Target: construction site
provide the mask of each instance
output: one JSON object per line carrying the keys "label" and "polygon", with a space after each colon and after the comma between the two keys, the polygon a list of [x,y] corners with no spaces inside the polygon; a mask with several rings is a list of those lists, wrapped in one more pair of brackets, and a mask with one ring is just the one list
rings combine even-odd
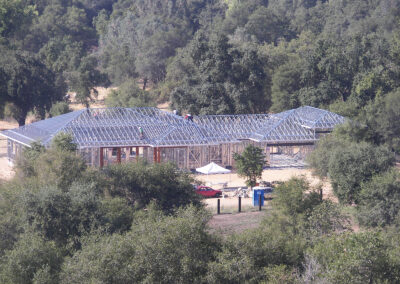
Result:
{"label": "construction site", "polygon": [[54,136],[61,132],[71,134],[80,154],[90,166],[103,167],[111,164],[135,161],[142,159],[152,163],[172,162],[182,169],[192,170],[212,162],[227,168],[235,168],[233,154],[242,152],[247,145],[252,144],[263,149],[268,167],[304,167],[306,155],[313,150],[320,137],[332,131],[335,126],[344,122],[344,118],[337,114],[313,107],[306,106],[274,114],[207,115],[185,118],[172,113],[154,108],[105,108],[83,109],[32,123],[21,127],[0,132],[7,140],[7,156],[10,163],[14,162],[24,147],[31,147],[31,142],[38,142],[48,148]]}

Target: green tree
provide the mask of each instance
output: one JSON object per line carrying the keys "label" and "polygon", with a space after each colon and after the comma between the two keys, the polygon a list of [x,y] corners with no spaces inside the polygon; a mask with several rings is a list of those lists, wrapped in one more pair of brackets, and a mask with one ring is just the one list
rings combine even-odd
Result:
{"label": "green tree", "polygon": [[171,100],[173,108],[187,111],[194,114],[259,113],[267,110],[270,104],[270,96],[269,91],[270,79],[269,75],[265,70],[263,60],[254,46],[247,45],[246,48],[232,46],[226,35],[216,33],[208,35],[204,32],[198,32],[190,43],[175,58],[168,68],[167,80],[172,81],[177,87],[171,92]]}
{"label": "green tree", "polygon": [[111,234],[116,232],[121,233],[128,231],[131,227],[133,219],[134,214],[133,207],[129,206],[127,200],[117,197],[115,198],[105,198],[101,200],[101,211],[103,222],[103,226],[107,232],[111,233]]}
{"label": "green tree", "polygon": [[317,262],[322,266],[322,274],[329,283],[375,283],[390,282],[392,278],[391,273],[391,266],[388,260],[388,247],[385,243],[381,234],[377,232],[364,232],[360,233],[350,233],[333,236],[322,240],[314,248],[310,249],[309,254],[316,258]]}
{"label": "green tree", "polygon": [[311,189],[310,184],[303,178],[292,178],[283,184],[278,186],[275,191],[276,196],[273,201],[275,208],[281,210],[282,213],[286,215],[294,218],[298,215],[304,215],[312,211],[314,207],[322,203],[322,199],[319,193]]}
{"label": "green tree", "polygon": [[54,241],[61,246],[65,246],[70,242],[72,249],[79,248],[80,242],[80,237],[101,226],[103,221],[101,201],[99,197],[93,190],[90,185],[80,184],[76,183],[67,189],[61,189],[53,185],[43,186],[34,192],[26,191],[23,197],[24,214],[27,221],[32,227],[36,231],[46,239]]}
{"label": "green tree", "polygon": [[37,142],[33,142],[30,148],[27,147],[23,149],[22,154],[18,159],[17,159],[15,168],[16,172],[16,176],[22,179],[29,177],[35,176],[36,175],[35,168],[35,163],[37,159],[45,150],[45,148],[41,143]]}
{"label": "green tree", "polygon": [[390,147],[393,151],[398,152],[400,151],[400,142],[399,138],[400,130],[399,126],[392,121],[397,121],[400,117],[399,106],[400,108],[400,90],[398,89],[384,96],[380,96],[375,99],[376,100],[365,107],[356,120],[361,127],[353,126],[350,134],[354,135],[360,140],[365,140],[378,145],[384,144]]}
{"label": "green tree", "polygon": [[310,239],[314,242],[321,239],[325,238],[330,235],[341,233],[345,231],[351,231],[350,220],[349,216],[342,214],[340,205],[336,204],[329,200],[323,200],[320,204],[312,208],[312,212],[308,214],[305,224],[305,232]]}
{"label": "green tree", "polygon": [[51,147],[56,150],[61,151],[74,152],[77,150],[77,146],[78,145],[73,142],[74,138],[71,134],[63,132],[59,132],[56,136],[53,137]]}
{"label": "green tree", "polygon": [[72,91],[76,91],[76,97],[77,101],[83,104],[88,108],[91,101],[93,101],[93,96],[96,97],[98,93],[95,87],[102,86],[107,87],[109,83],[107,75],[101,72],[97,68],[97,61],[95,57],[91,56],[86,56],[88,57],[83,58],[78,69],[70,74],[69,75],[71,87]]}
{"label": "green tree", "polygon": [[207,264],[213,258],[214,252],[219,246],[214,237],[207,232],[207,223],[210,217],[208,212],[191,207],[177,211],[173,216],[167,216],[153,208],[148,208],[148,212],[142,212],[136,215],[131,230],[124,235],[114,234],[110,236],[93,236],[85,242],[81,251],[75,253],[73,257],[67,260],[63,268],[61,283],[85,283],[89,282],[98,283],[172,283],[203,282],[203,277],[207,270]]}
{"label": "green tree", "polygon": [[87,167],[85,162],[78,154],[67,151],[54,148],[48,150],[38,157],[33,167],[35,171],[35,175],[37,179],[40,183],[46,184],[47,183],[56,185],[60,188],[67,188],[74,182],[82,177],[84,172]]}
{"label": "green tree", "polygon": [[141,107],[154,106],[156,105],[155,100],[149,92],[144,90],[141,90],[138,86],[137,82],[134,80],[130,80],[125,82],[116,90],[112,90],[108,95],[105,100],[107,107]]}
{"label": "green tree", "polygon": [[18,239],[23,230],[24,223],[23,218],[21,212],[21,207],[19,201],[21,193],[21,186],[19,186],[18,181],[10,181],[6,183],[0,183],[0,251],[0,258],[4,255],[7,250],[11,250],[15,243]]}
{"label": "green tree", "polygon": [[29,2],[24,0],[9,1],[5,0],[0,0],[0,42],[8,40],[14,38],[21,38],[37,15],[37,12],[34,5],[29,5]]}
{"label": "green tree", "polygon": [[264,274],[268,271],[282,265],[286,267],[289,273],[293,272],[297,267],[300,267],[303,259],[303,252],[305,248],[305,240],[298,232],[298,228],[285,216],[279,214],[267,216],[259,228],[230,236],[224,241],[221,251],[217,253],[215,261],[209,262],[207,278],[207,283],[258,283],[264,280],[272,280],[273,276]]}
{"label": "green tree", "polygon": [[393,170],[380,174],[376,175],[369,181],[361,185],[360,199],[360,203],[357,208],[358,218],[361,225],[376,227],[375,226],[383,227],[395,223],[398,218],[400,209],[400,185],[398,172],[394,169]]}
{"label": "green tree", "polygon": [[113,165],[107,168],[106,174],[109,180],[109,190],[111,195],[116,196],[120,196],[126,199],[129,203],[137,208],[142,208],[148,206],[152,200],[160,209],[166,212],[171,212],[173,209],[191,204],[198,206],[201,204],[199,195],[197,195],[193,189],[192,182],[192,178],[189,174],[177,171],[176,165],[168,164],[148,164],[142,161],[138,163],[129,163],[118,165]]}
{"label": "green tree", "polygon": [[264,164],[265,166],[265,156],[261,148],[254,146],[250,144],[250,145],[246,147],[242,154],[234,153],[232,158],[235,160],[238,174],[242,177],[246,177],[246,185],[250,187],[255,186],[258,178],[261,178]]}
{"label": "green tree", "polygon": [[70,112],[71,112],[71,108],[70,110],[69,105],[67,102],[58,102],[54,104],[53,104],[49,112],[49,113],[52,117],[56,116]]}
{"label": "green tree", "polygon": [[44,118],[46,112],[50,110],[52,103],[61,99],[65,91],[57,84],[55,74],[51,71],[42,63],[33,56],[25,52],[13,51],[1,48],[3,55],[0,59],[0,81],[5,88],[4,92],[0,94],[1,100],[12,103],[15,107],[17,111],[14,112],[14,117],[20,126],[25,125],[25,121],[28,111],[34,111]]}
{"label": "green tree", "polygon": [[254,35],[259,42],[275,43],[276,45],[278,38],[282,38],[286,36],[291,32],[288,26],[288,22],[283,18],[281,18],[273,13],[273,11],[265,7],[261,6],[249,17],[248,21],[244,27],[247,33]]}
{"label": "green tree", "polygon": [[72,142],[73,138],[70,134],[60,133],[54,137],[51,145],[49,149],[45,149],[40,143],[33,143],[30,148],[26,148],[17,163],[16,170],[18,177],[24,180],[31,178],[40,184],[45,185],[47,184],[56,185],[60,188],[66,189],[75,181],[83,178],[85,171],[87,167],[85,162],[75,151],[77,146]]}
{"label": "green tree", "polygon": [[[63,250],[57,246],[55,242],[51,241],[46,241],[38,234],[31,232],[26,232],[15,245],[12,250],[7,252],[0,266],[0,279],[2,283],[54,283],[58,282],[58,274],[61,269],[61,265],[63,260]],[[46,277],[48,282],[36,282],[40,276],[41,280],[44,273],[51,277]]]}
{"label": "green tree", "polygon": [[329,162],[329,176],[331,180],[333,189],[340,202],[347,203],[358,203],[360,199],[359,194],[361,190],[361,184],[371,179],[373,175],[383,172],[390,168],[394,162],[394,154],[384,147],[378,147],[364,143],[357,144],[351,144],[347,147],[342,149],[338,148],[332,152]]}
{"label": "green tree", "polygon": [[272,77],[272,91],[271,95],[272,99],[272,103],[271,110],[278,112],[299,107],[300,105],[298,90],[299,90],[299,83],[301,74],[301,70],[299,67],[300,61],[292,62],[295,60],[291,60],[290,62],[282,65],[275,71]]}
{"label": "green tree", "polygon": [[329,177],[331,181],[334,193],[342,203],[359,203],[359,194],[361,190],[361,184],[370,180],[373,175],[384,172],[390,168],[394,162],[394,155],[386,146],[377,146],[364,142],[353,142],[347,141],[340,137],[335,137],[334,135],[322,140],[318,145],[317,149],[310,155],[309,160],[311,166],[314,170],[316,174],[323,178]]}
{"label": "green tree", "polygon": [[[333,134],[334,135],[328,135],[320,139],[317,143],[317,147],[307,156],[307,160],[313,170],[313,174],[317,176],[322,179],[329,177],[329,163],[331,155],[334,150],[338,148],[347,148],[349,143],[345,140],[340,138]],[[335,131],[340,131],[339,129]]]}

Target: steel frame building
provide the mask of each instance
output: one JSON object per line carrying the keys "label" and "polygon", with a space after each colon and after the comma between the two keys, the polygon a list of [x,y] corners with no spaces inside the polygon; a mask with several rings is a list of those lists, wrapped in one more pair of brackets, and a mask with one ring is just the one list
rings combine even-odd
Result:
{"label": "steel frame building", "polygon": [[156,108],[107,108],[83,109],[40,121],[14,129],[0,132],[4,136],[8,139],[8,159],[13,162],[21,152],[23,147],[29,147],[32,142],[40,142],[47,148],[56,134],[62,132],[72,134],[79,151],[89,165],[102,167],[109,164],[136,160],[142,158],[152,162],[160,162],[169,161],[174,162],[181,168],[191,169],[203,166],[212,161],[226,167],[234,167],[234,162],[232,158],[233,153],[242,151],[249,144],[255,144],[263,149],[267,157],[268,162],[272,162],[274,154],[283,154],[301,159],[313,149],[315,143],[319,138],[321,134],[329,132],[337,125],[343,123],[344,117],[325,110],[306,106],[275,114],[210,115],[196,116],[192,121]]}

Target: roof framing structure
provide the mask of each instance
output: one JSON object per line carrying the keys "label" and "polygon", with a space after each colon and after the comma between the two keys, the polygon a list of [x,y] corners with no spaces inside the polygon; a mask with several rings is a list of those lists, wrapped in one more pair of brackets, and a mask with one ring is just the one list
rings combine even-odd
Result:
{"label": "roof framing structure", "polygon": [[[285,143],[309,143],[317,140],[315,132],[332,130],[335,126],[344,122],[344,117],[331,112],[307,106],[275,114],[206,115],[202,116],[196,116],[192,122],[176,115],[154,108],[147,107],[141,108],[101,108],[80,110],[40,121],[14,129],[0,132],[1,135],[25,145],[29,145],[36,140],[47,147],[55,135],[60,132],[71,133],[78,148],[101,147],[146,146],[159,147],[214,145],[224,143],[233,143],[246,139],[274,144]],[[141,127],[143,133],[139,132]]]}

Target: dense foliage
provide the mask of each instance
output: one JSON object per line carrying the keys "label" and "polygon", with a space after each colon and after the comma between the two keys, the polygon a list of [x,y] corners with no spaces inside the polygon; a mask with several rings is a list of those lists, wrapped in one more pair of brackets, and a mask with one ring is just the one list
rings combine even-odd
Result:
{"label": "dense foliage", "polygon": [[[95,86],[124,86],[107,101],[110,106],[133,106],[154,105],[157,101],[170,99],[174,108],[194,114],[237,113],[251,113],[286,110],[305,104],[329,109],[354,117],[359,116],[370,125],[374,124],[370,118],[381,115],[375,124],[377,128],[371,139],[389,141],[396,150],[399,142],[395,138],[396,129],[385,124],[388,115],[396,115],[395,106],[384,102],[389,94],[394,104],[398,96],[400,65],[400,27],[400,4],[394,0],[356,1],[340,1],[306,0],[302,1],[258,0],[152,0],[148,1],[132,0],[76,0],[72,1],[50,0],[25,0],[11,1],[2,0],[0,4],[0,44],[8,61],[16,55],[25,54],[24,72],[17,64],[0,72],[1,88],[7,86],[7,91],[0,91],[0,101],[12,103],[17,110],[18,121],[22,124],[27,111],[32,111],[43,117],[50,110],[51,104],[61,99],[66,90],[76,91],[79,102],[89,105],[97,92]],[[15,91],[11,87],[14,73],[23,72],[22,76],[33,77],[40,66],[43,85],[33,85],[29,79],[25,80],[26,88],[35,89],[37,103],[21,90]],[[139,92],[135,85],[151,93]],[[15,99],[22,95],[25,100]]]}
{"label": "dense foliage", "polygon": [[[351,218],[341,205],[322,199],[320,187],[313,187],[303,178],[293,178],[275,189],[273,202],[259,227],[240,233],[224,236],[209,229],[210,212],[204,209],[191,184],[191,176],[168,164],[149,165],[143,162],[110,166],[101,170],[87,168],[76,153],[70,135],[60,133],[48,150],[36,145],[25,152],[17,167],[17,178],[0,185],[0,283],[162,283],[242,283],[299,283],[322,282],[335,283],[396,282],[400,277],[400,264],[398,260],[400,237],[397,228],[386,226],[397,222],[393,212],[398,212],[398,173],[392,172],[373,177],[361,184],[360,209],[356,212],[361,224],[384,227],[381,231],[374,230],[356,233],[351,230]],[[368,215],[369,210],[374,210],[376,214]]]}
{"label": "dense foliage", "polygon": [[[221,237],[207,229],[208,215],[191,185],[191,177],[170,165],[152,165],[141,163],[108,167],[102,170],[88,168],[78,155],[69,135],[59,135],[48,150],[35,143],[18,161],[14,181],[0,183],[0,283],[171,283],[398,283],[400,279],[400,217],[399,174],[393,167],[395,155],[400,153],[400,129],[397,122],[400,116],[400,2],[395,0],[347,1],[305,0],[300,1],[258,0],[0,0],[0,114],[14,117],[22,126],[29,111],[40,117],[68,112],[68,104],[61,102],[67,90],[76,92],[78,100],[88,106],[96,95],[96,86],[112,84],[115,88],[106,101],[107,106],[148,106],[167,99],[180,113],[205,114],[276,112],[304,105],[325,108],[350,117],[350,121],[322,140],[309,160],[317,175],[330,181],[339,204],[321,198],[321,188],[313,188],[303,179],[295,178],[276,188],[274,200],[262,224],[256,229],[230,236]],[[262,156],[253,151],[258,162],[249,174],[250,186],[259,174]],[[358,222],[361,232],[352,232],[350,222]]]}
{"label": "dense foliage", "polygon": [[265,164],[265,156],[263,153],[262,149],[251,144],[245,148],[242,154],[236,153],[232,154],[236,164],[238,175],[246,178],[246,185],[250,187],[255,187],[257,180],[261,178],[263,169]]}

